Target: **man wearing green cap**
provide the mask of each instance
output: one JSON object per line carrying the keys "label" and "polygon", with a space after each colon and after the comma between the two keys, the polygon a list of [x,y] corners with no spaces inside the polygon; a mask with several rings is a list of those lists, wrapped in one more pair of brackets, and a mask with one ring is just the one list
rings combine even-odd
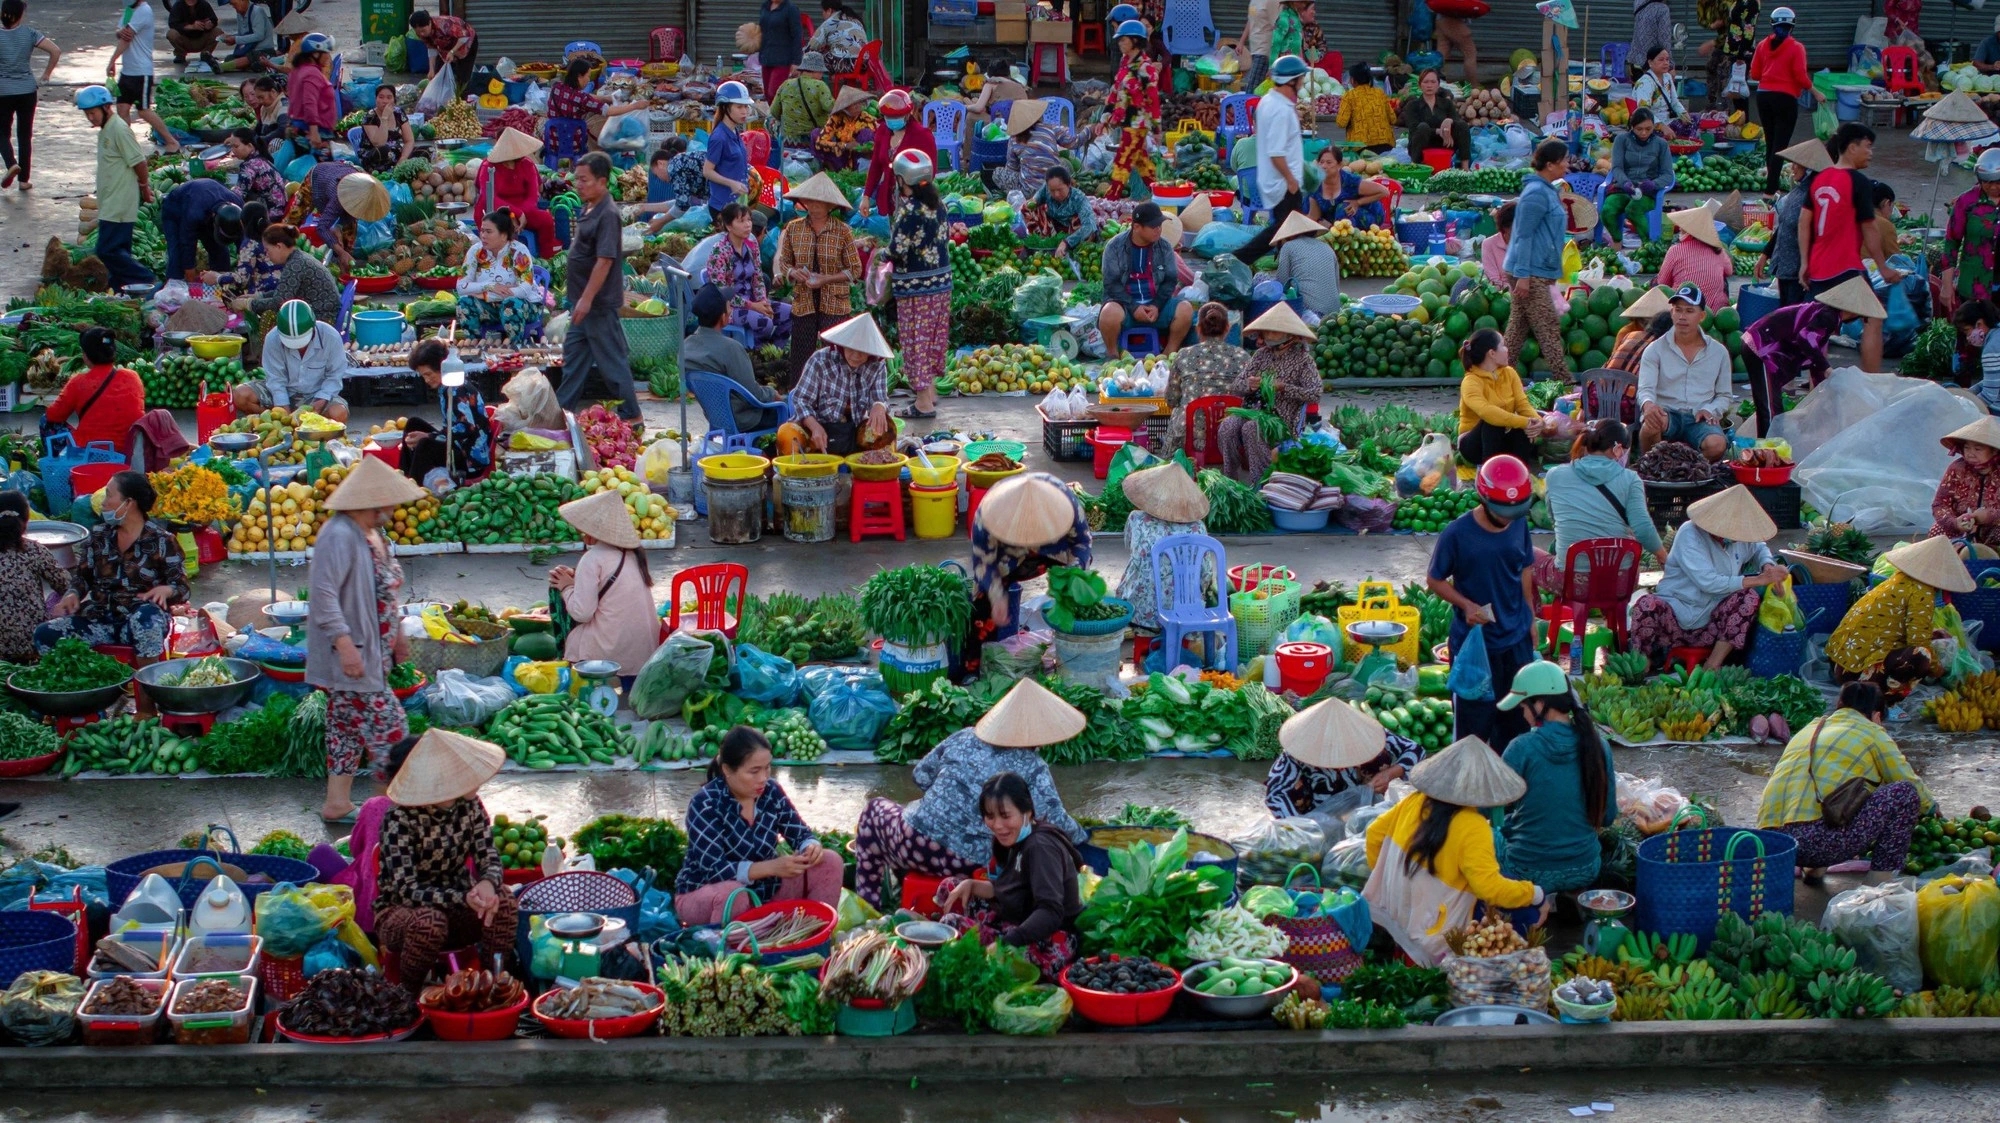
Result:
{"label": "man wearing green cap", "polygon": [[348,405],[340,394],[347,365],[345,347],[336,328],[315,318],[310,305],[300,299],[288,300],[278,309],[276,326],[266,336],[263,347],[264,381],[240,384],[232,394],[238,413],[251,413],[278,406],[297,411],[306,408],[339,423],[347,421],[349,413]]}
{"label": "man wearing green cap", "polygon": [[1518,880],[1527,880],[1552,892],[1586,888],[1596,880],[1600,863],[1599,828],[1609,826],[1617,815],[1614,768],[1609,748],[1603,741],[1591,715],[1574,693],[1565,671],[1556,663],[1537,660],[1524,665],[1512,678],[1511,692],[1497,703],[1501,711],[1519,710],[1533,728],[1509,742],[1502,760],[1526,781],[1525,793],[1505,809],[1503,875]]}

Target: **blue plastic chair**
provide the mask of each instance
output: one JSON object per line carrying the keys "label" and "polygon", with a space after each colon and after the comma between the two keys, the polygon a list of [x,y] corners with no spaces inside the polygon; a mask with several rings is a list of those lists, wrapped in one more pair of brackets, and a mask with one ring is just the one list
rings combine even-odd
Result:
{"label": "blue plastic chair", "polygon": [[1250,169],[1241,169],[1236,174],[1238,186],[1236,203],[1242,212],[1243,222],[1248,223],[1253,222],[1256,214],[1266,209],[1258,191],[1256,174]]}
{"label": "blue plastic chair", "polygon": [[1060,97],[1051,97],[1044,100],[1048,103],[1043,116],[1043,121],[1073,132],[1076,124],[1075,106],[1069,99]]}
{"label": "blue plastic chair", "polygon": [[361,148],[362,129],[358,127],[348,129],[346,136],[349,145],[358,154]]}
{"label": "blue plastic chair", "polygon": [[967,112],[964,103],[941,99],[935,99],[925,103],[922,110],[922,121],[933,132],[940,157],[949,153],[954,171],[965,171],[964,128]]}
{"label": "blue plastic chair", "polygon": [[596,42],[579,40],[566,43],[564,50],[564,57],[566,61],[572,55],[585,51],[602,56],[604,53],[601,48]]}
{"label": "blue plastic chair", "polygon": [[544,164],[551,169],[558,168],[562,159],[576,160],[588,151],[589,136],[586,124],[581,118],[548,118],[544,128]]}
{"label": "blue plastic chair", "polygon": [[[1222,670],[1236,667],[1237,637],[1236,624],[1228,609],[1226,583],[1219,578],[1227,573],[1226,552],[1220,541],[1205,535],[1174,535],[1160,539],[1152,548],[1150,560],[1154,591],[1162,627],[1162,645],[1170,668],[1179,664],[1185,639],[1199,635],[1215,635],[1219,641],[1208,646],[1208,664]],[[1206,571],[1216,575],[1218,605],[1208,605],[1201,576]],[[1193,580],[1181,579],[1179,575],[1195,575]]]}
{"label": "blue plastic chair", "polygon": [[776,427],[747,432],[737,430],[732,407],[735,397],[755,403],[760,409],[775,409],[778,426],[791,419],[793,411],[788,399],[772,403],[761,402],[734,381],[716,372],[685,371],[686,384],[712,425],[702,438],[702,446],[707,447],[712,440],[718,442],[725,451],[754,451],[757,439],[776,433]]}
{"label": "blue plastic chair", "polygon": [[334,326],[343,339],[347,338],[349,321],[357,291],[358,284],[356,280],[350,279],[343,286],[338,318]]}
{"label": "blue plastic chair", "polygon": [[1120,333],[1119,340],[1121,350],[1134,357],[1154,355],[1160,353],[1160,342],[1158,330],[1153,326],[1126,326]]}
{"label": "blue plastic chair", "polygon": [[754,338],[748,329],[735,323],[731,323],[724,326],[721,330],[726,337],[734,340],[747,349],[754,347]]}
{"label": "blue plastic chair", "polygon": [[1176,56],[1208,54],[1220,39],[1207,0],[1168,0],[1160,30],[1168,54]]}
{"label": "blue plastic chair", "polygon": [[1246,93],[1235,93],[1222,98],[1219,107],[1220,119],[1217,131],[1220,158],[1226,159],[1229,151],[1236,139],[1254,134],[1254,118],[1250,112],[1248,104],[1253,95]]}
{"label": "blue plastic chair", "polygon": [[1603,44],[1600,54],[1600,60],[1603,77],[1615,83],[1623,80],[1626,75],[1626,66],[1630,49],[1630,42],[1613,42]]}
{"label": "blue plastic chair", "polygon": [[[1662,189],[1655,198],[1655,203],[1652,209],[1645,213],[1648,240],[1660,240],[1665,210],[1667,191]],[[1593,200],[1594,204],[1601,212],[1610,184],[1607,180],[1599,185]],[[1628,210],[1625,219],[1636,227],[1637,223],[1636,216]],[[1597,235],[1606,233],[1605,227],[1601,221],[1596,228]]]}

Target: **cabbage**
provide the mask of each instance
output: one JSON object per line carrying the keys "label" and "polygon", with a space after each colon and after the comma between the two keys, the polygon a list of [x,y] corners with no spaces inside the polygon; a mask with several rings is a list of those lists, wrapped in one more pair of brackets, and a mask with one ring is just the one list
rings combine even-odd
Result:
{"label": "cabbage", "polygon": [[1003,200],[986,205],[983,211],[983,221],[988,224],[1011,225],[1014,217],[1014,212],[1012,206]]}

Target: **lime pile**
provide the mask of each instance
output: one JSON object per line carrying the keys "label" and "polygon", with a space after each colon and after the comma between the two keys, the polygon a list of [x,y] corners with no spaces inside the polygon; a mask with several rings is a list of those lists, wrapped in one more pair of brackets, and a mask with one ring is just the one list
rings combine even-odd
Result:
{"label": "lime pile", "polygon": [[547,817],[543,814],[533,815],[517,821],[504,814],[495,814],[492,821],[492,839],[505,870],[540,868],[546,845],[552,843],[560,849],[563,843],[561,838],[550,836],[543,824]]}
{"label": "lime pile", "polygon": [[1458,517],[1474,508],[1478,503],[1477,493],[1471,490],[1449,490],[1441,489],[1429,495],[1419,495],[1403,499],[1398,502],[1392,524],[1393,528],[1423,533],[1436,533]]}
{"label": "lime pile", "polygon": [[1343,311],[1320,322],[1315,357],[1323,378],[1385,378],[1448,377],[1455,347],[1435,325],[1423,323],[1412,317],[1373,315],[1358,311]]}

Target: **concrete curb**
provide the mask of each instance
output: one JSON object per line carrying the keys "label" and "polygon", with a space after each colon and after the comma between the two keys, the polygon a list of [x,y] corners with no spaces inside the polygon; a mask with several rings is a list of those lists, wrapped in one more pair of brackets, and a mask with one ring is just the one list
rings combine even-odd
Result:
{"label": "concrete curb", "polygon": [[1967,1065],[1988,1063],[2000,1038],[2000,1019],[1913,1019],[1903,1020],[1611,1024],[1603,1026],[1412,1028],[1397,1031],[1076,1033],[1044,1038],[931,1034],[889,1038],[628,1039],[602,1043],[540,1039],[484,1044],[428,1042],[348,1046],[255,1045],[236,1047],[57,1048],[0,1051],[0,1086],[22,1091],[70,1088],[504,1086],[589,1081],[740,1083],[762,1080],[1140,1079],[1197,1072],[1210,1079],[1266,1079],[1279,1072],[1320,1077],[1418,1071],[1426,1073],[1807,1065]]}

